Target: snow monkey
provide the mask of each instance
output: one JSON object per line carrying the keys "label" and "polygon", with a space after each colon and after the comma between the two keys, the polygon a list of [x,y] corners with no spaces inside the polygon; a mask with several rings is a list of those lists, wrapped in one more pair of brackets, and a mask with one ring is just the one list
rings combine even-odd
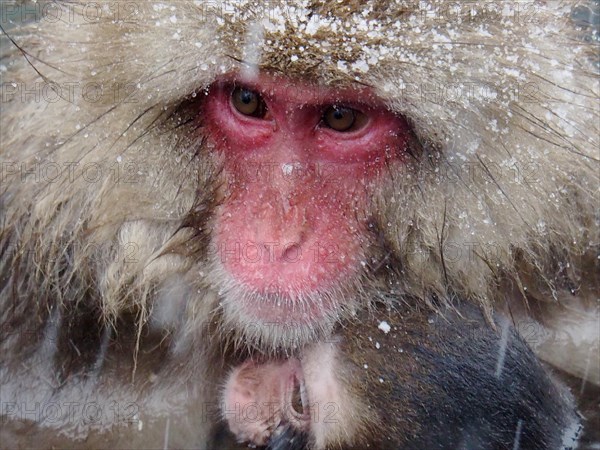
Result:
{"label": "snow monkey", "polygon": [[[3,2],[0,8],[2,27],[0,181],[0,442],[6,447],[220,448],[210,440],[221,431],[222,404],[227,404],[226,378],[247,367],[306,367],[311,350],[363,329],[355,320],[378,305],[404,311],[396,320],[414,341],[425,319],[404,312],[405,305],[454,325],[429,342],[433,357],[411,359],[420,374],[443,366],[443,381],[401,385],[412,373],[390,355],[389,366],[399,381],[393,386],[441,409],[441,399],[461,401],[461,381],[451,377],[443,341],[457,338],[465,327],[451,309],[469,305],[481,312],[489,337],[502,332],[497,317],[507,318],[534,353],[516,349],[510,363],[531,366],[531,377],[557,398],[531,406],[526,414],[564,412],[556,427],[570,422],[569,401],[549,370],[571,383],[584,419],[589,398],[600,383],[598,313],[598,55],[598,2],[504,2],[365,1],[359,2],[148,1],[114,2]],[[369,405],[391,385],[373,386],[369,375],[355,370],[337,385]],[[493,347],[477,339],[457,364],[492,364],[476,352]],[[336,346],[350,365],[365,354],[349,340]],[[424,434],[413,439],[433,439],[427,420],[439,418],[432,410],[415,415]],[[500,399],[492,378],[487,406],[502,409],[513,400]],[[516,390],[538,395],[520,368]],[[312,422],[307,448],[330,445],[316,440]],[[389,414],[390,421],[408,420],[410,409]],[[356,429],[369,421],[367,416],[356,416]],[[337,437],[340,446],[360,445]],[[526,417],[521,422],[523,437],[528,436]],[[269,440],[287,438],[286,430]]]}

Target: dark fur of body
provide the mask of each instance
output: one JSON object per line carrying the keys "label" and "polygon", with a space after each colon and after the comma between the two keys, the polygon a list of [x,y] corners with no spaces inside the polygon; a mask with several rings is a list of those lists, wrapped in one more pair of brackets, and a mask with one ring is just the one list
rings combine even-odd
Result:
{"label": "dark fur of body", "polygon": [[[580,430],[579,420],[574,409],[571,394],[556,383],[505,319],[499,322],[497,330],[492,330],[479,311],[464,305],[441,316],[412,307],[397,311],[376,310],[358,315],[355,321],[335,335],[337,350],[332,366],[335,377],[349,395],[357,399],[359,417],[368,418],[353,424],[360,429],[353,445],[329,448],[422,449],[546,449],[573,448]],[[273,450],[304,449],[304,443],[311,440],[310,433],[304,437],[290,426],[285,432],[275,436],[270,443]],[[343,402],[332,402],[322,421],[333,423],[345,413],[337,407]],[[390,330],[379,325],[383,319]],[[320,367],[328,365],[322,360]]]}

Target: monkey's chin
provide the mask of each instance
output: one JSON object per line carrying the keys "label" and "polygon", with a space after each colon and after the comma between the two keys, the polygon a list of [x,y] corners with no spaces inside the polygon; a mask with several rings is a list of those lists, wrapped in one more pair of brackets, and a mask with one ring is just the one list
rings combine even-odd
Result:
{"label": "monkey's chin", "polygon": [[279,283],[268,283],[269,289],[260,289],[253,283],[247,283],[229,270],[221,261],[214,259],[210,263],[207,279],[213,280],[211,287],[217,295],[223,325],[227,333],[232,333],[238,338],[240,343],[248,342],[263,348],[290,348],[303,345],[329,335],[334,326],[344,315],[351,314],[357,302],[358,283],[364,283],[357,273],[352,277],[342,276],[334,282],[321,284],[316,290],[305,283],[299,283],[297,279],[287,280],[284,284],[281,277]]}
{"label": "monkey's chin", "polygon": [[253,348],[259,348],[264,351],[285,349],[296,350],[307,344],[329,336],[339,319],[340,309],[335,307],[326,310],[322,309],[316,304],[305,305],[301,308],[297,308],[281,306],[281,300],[269,299],[263,299],[260,303],[256,301],[252,302],[228,297],[222,300],[221,305],[223,309],[224,329],[228,332],[232,332],[238,345],[249,345]]}
{"label": "monkey's chin", "polygon": [[334,313],[336,309],[336,304],[332,298],[314,293],[306,293],[294,294],[287,292],[281,293],[267,293],[242,296],[239,301],[244,314],[253,319],[266,323],[272,323],[290,326],[296,325],[309,326],[317,324],[321,322]]}
{"label": "monkey's chin", "polygon": [[228,282],[228,289],[219,289],[220,305],[223,311],[224,324],[227,329],[232,330],[245,342],[250,342],[265,348],[293,348],[302,345],[329,334],[334,324],[339,320],[344,306],[340,300],[342,293],[335,290],[320,293],[314,292],[289,291],[278,293],[259,293],[242,284]]}

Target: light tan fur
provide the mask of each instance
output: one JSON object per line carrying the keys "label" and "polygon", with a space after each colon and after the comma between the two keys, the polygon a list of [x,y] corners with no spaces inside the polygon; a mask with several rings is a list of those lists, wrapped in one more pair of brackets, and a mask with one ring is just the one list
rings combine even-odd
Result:
{"label": "light tan fur", "polygon": [[[598,69],[594,43],[586,41],[592,31],[571,22],[571,2],[501,2],[493,14],[448,11],[443,2],[269,2],[135,2],[136,13],[114,11],[95,21],[86,5],[62,4],[63,20],[43,20],[18,27],[5,27],[8,35],[1,120],[1,246],[6,249],[1,260],[0,318],[7,321],[11,303],[26,302],[34,316],[54,304],[71,305],[83,300],[100,304],[105,320],[113,324],[124,314],[133,313],[140,327],[153,317],[159,329],[181,328],[177,351],[185,353],[199,330],[198,322],[221,312],[211,259],[188,247],[190,241],[207,239],[211,227],[197,231],[181,225],[191,209],[207,215],[216,196],[219,163],[207,152],[195,106],[216,76],[253,66],[320,85],[339,86],[357,83],[372,86],[391,109],[407,118],[414,128],[413,156],[391,168],[384,190],[372,194],[372,212],[395,261],[393,276],[372,277],[372,287],[382,286],[395,296],[452,302],[456,298],[467,299],[486,308],[519,309],[519,317],[529,317],[528,305],[553,304],[534,319],[554,332],[573,304],[589,324],[598,324],[598,194],[600,113]],[[580,343],[558,341],[556,353],[578,348],[583,356],[572,365],[546,351],[543,357],[599,384],[598,327]],[[82,91],[101,86],[101,99],[91,102]],[[183,314],[160,305],[181,298]],[[289,336],[258,336],[258,342],[284,342]],[[291,336],[298,343],[313,338],[312,329]],[[47,83],[59,85],[63,98],[42,90]],[[20,94],[25,87],[40,92],[40,98]],[[15,352],[7,339],[0,347],[3,353]],[[63,168],[55,179],[45,171]],[[101,169],[97,181],[90,167]]]}

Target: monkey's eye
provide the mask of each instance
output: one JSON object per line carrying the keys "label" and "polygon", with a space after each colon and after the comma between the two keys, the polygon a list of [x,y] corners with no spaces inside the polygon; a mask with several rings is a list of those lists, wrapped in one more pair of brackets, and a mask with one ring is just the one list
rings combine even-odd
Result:
{"label": "monkey's eye", "polygon": [[235,109],[243,115],[260,118],[264,117],[266,112],[266,104],[259,94],[246,88],[240,87],[235,87],[231,96],[231,101]]}
{"label": "monkey's eye", "polygon": [[291,405],[294,411],[300,415],[304,414],[304,406],[302,400],[301,393],[301,389],[300,385],[296,386],[295,384],[294,389],[294,390],[292,394]]}
{"label": "monkey's eye", "polygon": [[336,131],[341,132],[352,131],[356,129],[360,126],[362,121],[360,120],[364,115],[360,112],[354,109],[347,107],[334,105],[327,108],[323,116],[323,123],[328,127]]}

